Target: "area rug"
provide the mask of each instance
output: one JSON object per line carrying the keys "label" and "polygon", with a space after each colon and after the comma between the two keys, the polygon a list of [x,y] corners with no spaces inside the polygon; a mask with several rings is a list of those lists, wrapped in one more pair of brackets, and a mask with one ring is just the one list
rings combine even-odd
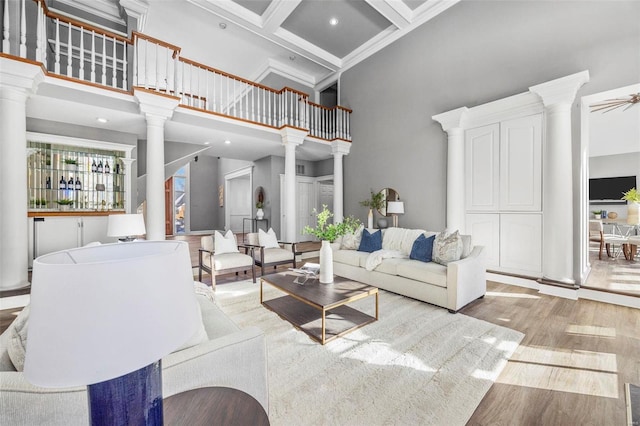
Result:
{"label": "area rug", "polygon": [[[221,308],[241,327],[257,326],[265,331],[268,351],[269,416],[272,425],[443,425],[464,425],[498,376],[523,337],[522,333],[460,314],[450,314],[447,310],[385,291],[380,292],[380,320],[322,346],[259,303],[259,285],[247,281],[216,286],[216,299]],[[373,315],[374,298],[368,298],[353,304]],[[279,291],[265,284],[265,299],[281,296]]]}

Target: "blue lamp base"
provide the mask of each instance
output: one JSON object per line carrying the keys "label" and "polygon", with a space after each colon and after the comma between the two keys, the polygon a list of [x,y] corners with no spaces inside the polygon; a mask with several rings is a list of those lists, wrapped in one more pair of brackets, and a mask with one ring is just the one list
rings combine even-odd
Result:
{"label": "blue lamp base", "polygon": [[88,394],[90,423],[94,426],[145,425],[150,426],[154,425],[161,426],[163,422],[162,395],[161,362],[159,361],[128,374],[106,381],[87,386]]}

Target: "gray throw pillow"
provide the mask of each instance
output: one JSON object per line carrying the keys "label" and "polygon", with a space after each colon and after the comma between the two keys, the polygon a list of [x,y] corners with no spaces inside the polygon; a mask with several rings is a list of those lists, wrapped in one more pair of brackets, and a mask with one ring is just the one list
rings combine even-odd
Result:
{"label": "gray throw pillow", "polygon": [[433,247],[433,260],[438,263],[444,265],[448,264],[450,262],[460,260],[463,252],[463,244],[458,230],[450,234],[445,230],[436,236]]}

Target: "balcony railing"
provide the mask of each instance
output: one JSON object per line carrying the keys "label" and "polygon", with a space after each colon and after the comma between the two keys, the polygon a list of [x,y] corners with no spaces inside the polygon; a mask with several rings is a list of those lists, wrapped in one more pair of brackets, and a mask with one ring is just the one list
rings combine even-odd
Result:
{"label": "balcony railing", "polygon": [[[160,40],[135,32],[128,38],[50,11],[43,0],[4,0],[2,53],[40,62],[48,74],[115,90],[131,92],[135,86],[178,97],[182,106],[217,115],[275,128],[287,126],[308,130],[311,137],[326,140],[350,140],[350,110],[340,106],[329,108],[310,102],[308,95],[287,87],[277,90],[239,77],[180,56],[180,48]],[[11,28],[9,7],[19,7],[20,22],[17,28]]]}

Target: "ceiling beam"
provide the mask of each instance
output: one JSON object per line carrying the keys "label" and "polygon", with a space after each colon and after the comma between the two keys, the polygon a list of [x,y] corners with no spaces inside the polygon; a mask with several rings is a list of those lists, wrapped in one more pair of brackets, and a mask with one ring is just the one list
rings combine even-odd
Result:
{"label": "ceiling beam", "polygon": [[301,2],[303,0],[273,0],[265,11],[262,17],[263,21],[262,25],[263,29],[269,32],[274,32],[288,17],[297,7]]}
{"label": "ceiling beam", "polygon": [[365,0],[369,5],[388,20],[399,29],[403,29],[410,25],[412,20],[412,11],[406,4],[400,1],[378,0]]}

